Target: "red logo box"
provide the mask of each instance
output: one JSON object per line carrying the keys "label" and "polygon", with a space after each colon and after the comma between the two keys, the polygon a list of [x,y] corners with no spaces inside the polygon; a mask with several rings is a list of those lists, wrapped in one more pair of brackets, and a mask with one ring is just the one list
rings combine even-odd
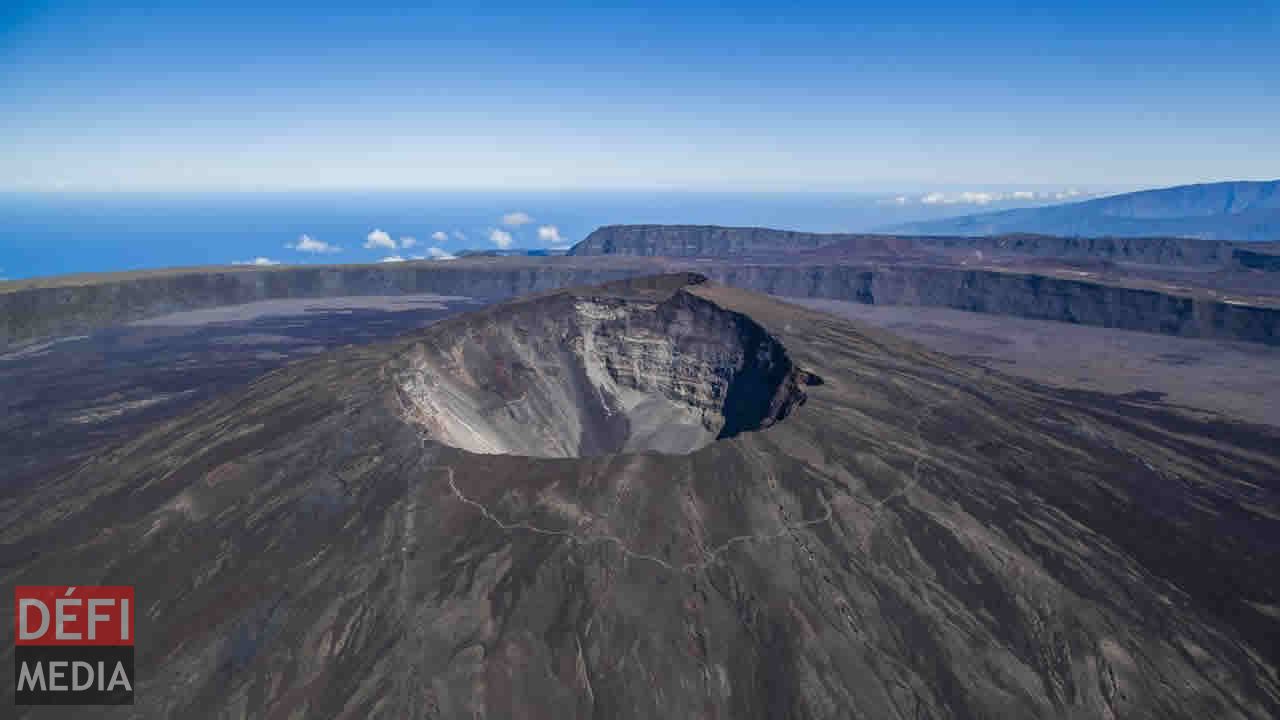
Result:
{"label": "red logo box", "polygon": [[15,590],[15,637],[17,646],[102,646],[132,646],[134,642],[134,589],[130,586],[17,586]]}

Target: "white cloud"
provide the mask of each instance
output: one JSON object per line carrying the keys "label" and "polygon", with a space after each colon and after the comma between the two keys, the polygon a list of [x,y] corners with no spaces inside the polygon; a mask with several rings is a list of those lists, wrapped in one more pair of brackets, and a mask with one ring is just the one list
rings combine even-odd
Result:
{"label": "white cloud", "polygon": [[279,261],[260,256],[250,260],[240,261],[236,261],[232,264],[239,265],[269,266],[276,265],[280,265]]}
{"label": "white cloud", "polygon": [[500,249],[507,249],[513,244],[513,238],[511,233],[498,229],[492,229],[489,234],[489,240]]}
{"label": "white cloud", "polygon": [[882,206],[891,205],[903,206],[912,201],[906,196],[900,196],[902,195],[894,197],[877,199],[877,204]]}
{"label": "white cloud", "polygon": [[290,248],[300,252],[323,254],[336,253],[341,251],[341,248],[323,241],[317,240],[308,235],[303,234],[296,243],[292,243],[286,244],[285,248]]}
{"label": "white cloud", "polygon": [[1000,194],[984,192],[965,191],[955,194],[931,193],[922,198],[921,202],[927,204],[968,204],[985,205],[1003,198]]}
{"label": "white cloud", "polygon": [[443,231],[436,231],[431,234],[431,238],[433,242],[437,243],[442,243],[448,240],[448,234]]}
{"label": "white cloud", "polygon": [[404,262],[405,258],[398,255],[383,257],[379,262],[383,263],[387,263]]}
{"label": "white cloud", "polygon": [[455,256],[444,250],[438,247],[432,247],[427,250],[428,255],[432,258],[441,260],[454,259]]}
{"label": "white cloud", "polygon": [[400,238],[400,247],[407,249],[416,246],[418,242],[416,238],[411,236],[404,236]]}
{"label": "white cloud", "polygon": [[517,211],[504,214],[502,218],[502,224],[511,227],[517,227],[532,223],[534,219],[526,213]]}
{"label": "white cloud", "polygon": [[553,225],[543,225],[538,228],[538,238],[545,242],[553,244],[561,244],[563,240],[557,227]]}
{"label": "white cloud", "polygon": [[366,248],[378,248],[397,249],[396,242],[385,232],[379,229],[375,229],[367,235],[367,239],[363,246]]}
{"label": "white cloud", "polygon": [[466,234],[461,231],[453,231],[452,235],[456,239],[460,241],[466,242],[467,238]]}
{"label": "white cloud", "polygon": [[[1087,193],[1074,189],[1059,191],[1042,191],[1020,190],[1004,192],[965,191],[952,193],[932,192],[918,197],[918,203],[929,205],[986,205],[997,202],[1010,201],[1040,201],[1067,200],[1095,195],[1092,193]],[[905,195],[891,201],[899,204],[905,204],[910,201]]]}

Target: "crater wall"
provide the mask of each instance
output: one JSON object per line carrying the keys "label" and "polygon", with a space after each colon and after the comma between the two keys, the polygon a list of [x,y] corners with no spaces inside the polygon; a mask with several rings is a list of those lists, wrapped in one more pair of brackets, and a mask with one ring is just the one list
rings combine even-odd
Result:
{"label": "crater wall", "polygon": [[780,343],[753,321],[684,291],[659,301],[643,298],[557,293],[434,326],[408,353],[397,381],[406,414],[440,443],[478,453],[554,457],[580,457],[625,452],[689,453],[719,438],[770,426],[803,400],[797,372]]}

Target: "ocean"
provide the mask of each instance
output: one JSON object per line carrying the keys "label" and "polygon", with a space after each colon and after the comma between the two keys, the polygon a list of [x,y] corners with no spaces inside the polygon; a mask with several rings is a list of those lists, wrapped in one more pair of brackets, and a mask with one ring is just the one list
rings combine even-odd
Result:
{"label": "ocean", "polygon": [[[464,249],[492,249],[509,234],[512,248],[545,248],[571,245],[600,225],[630,223],[685,223],[775,227],[820,232],[853,232],[956,213],[956,208],[938,208],[916,203],[900,205],[884,194],[858,193],[555,192],[302,192],[203,194],[0,194],[0,278],[15,279],[62,274],[248,262],[258,258],[287,264],[372,262],[394,256],[407,258],[424,255],[433,244],[452,254]],[[303,234],[342,251],[317,255],[290,248]],[[369,233],[383,230],[398,246],[364,248]],[[413,247],[399,247],[403,236],[417,239]],[[443,243],[431,239],[434,233],[444,233]]]}

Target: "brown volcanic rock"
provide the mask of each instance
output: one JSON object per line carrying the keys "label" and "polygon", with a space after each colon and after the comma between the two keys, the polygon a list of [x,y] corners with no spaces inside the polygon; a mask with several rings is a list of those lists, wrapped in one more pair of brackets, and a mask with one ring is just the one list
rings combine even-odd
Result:
{"label": "brown volcanic rock", "polygon": [[[889,335],[753,294],[678,278],[552,293],[435,325],[398,343],[342,351],[273,372],[246,390],[152,431],[0,511],[4,583],[135,583],[140,686],[135,707],[114,709],[120,716],[387,717],[1268,717],[1280,712],[1276,646],[1279,593],[1270,572],[1280,559],[1277,436],[1264,429],[1215,425],[1120,405],[1101,407],[961,365]],[[760,374],[761,397],[805,395],[783,419],[774,410],[686,454],[634,453],[542,458],[471,452],[443,443],[410,379],[418,372],[452,373],[469,409],[492,421],[521,391],[549,381],[554,357],[505,374],[467,357],[510,360],[540,346],[543,327],[619,341],[630,332],[636,348],[604,345],[601,366],[615,385],[680,399],[729,422],[728,391],[751,357],[770,357],[777,372]],[[629,322],[606,328],[567,320],[583,300],[628,312]],[[700,396],[677,390],[682,366],[690,379],[723,373],[726,393]],[[446,348],[461,348],[463,362],[423,364]],[[580,398],[609,384],[599,376],[578,387]],[[623,408],[621,391],[600,406]],[[585,368],[584,354],[560,365]]]}

